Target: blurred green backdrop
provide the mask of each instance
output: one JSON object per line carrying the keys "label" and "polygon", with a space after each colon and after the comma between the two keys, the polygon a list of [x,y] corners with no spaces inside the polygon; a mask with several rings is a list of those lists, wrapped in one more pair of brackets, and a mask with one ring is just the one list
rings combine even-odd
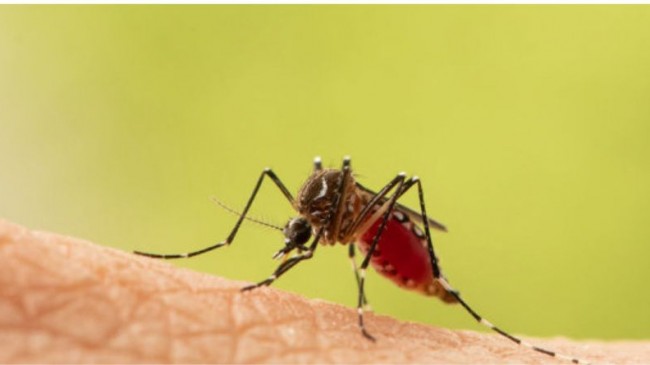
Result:
{"label": "blurred green backdrop", "polygon": [[[350,154],[360,182],[378,188],[401,170],[421,176],[430,213],[449,227],[451,232],[434,236],[448,278],[483,315],[504,328],[527,335],[609,339],[650,337],[649,245],[650,237],[650,6],[1,6],[0,15],[0,216],[28,226],[83,237],[109,246],[169,253],[193,250],[225,238],[236,218],[208,201],[211,194],[240,210],[262,168],[270,165],[294,192],[311,170],[313,156],[322,155],[325,165],[339,166],[343,155]],[[253,281],[266,278],[276,264],[269,256],[283,244],[278,232],[247,223],[231,248],[175,264],[235,279]],[[354,306],[356,287],[343,246],[319,250],[315,259],[300,266],[277,283],[277,287]],[[377,313],[453,328],[481,328],[461,309],[402,290],[374,274],[369,277],[368,295]],[[268,183],[253,209],[253,215],[281,225],[294,213],[279,192]],[[413,206],[417,199],[412,193],[404,201]]]}

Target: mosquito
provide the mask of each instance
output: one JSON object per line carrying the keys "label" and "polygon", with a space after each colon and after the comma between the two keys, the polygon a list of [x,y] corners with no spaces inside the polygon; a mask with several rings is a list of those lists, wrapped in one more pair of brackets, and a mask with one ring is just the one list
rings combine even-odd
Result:
{"label": "mosquito", "polygon": [[[438,258],[435,253],[430,228],[446,232],[446,226],[427,216],[422,182],[417,176],[407,177],[406,173],[399,173],[379,191],[374,191],[358,183],[352,174],[350,157],[344,158],[340,169],[323,168],[320,157],[315,157],[313,171],[294,198],[284,184],[270,168],[265,168],[259,177],[250,197],[233,228],[225,240],[199,250],[180,254],[159,254],[135,251],[139,255],[160,259],[176,259],[193,257],[231,244],[245,219],[266,224],[246,216],[265,178],[270,178],[298,214],[295,218],[291,218],[282,229],[285,245],[272,256],[285,259],[269,277],[255,284],[244,287],[241,291],[248,291],[263,286],[268,286],[299,263],[312,258],[319,245],[348,244],[348,255],[352,263],[358,290],[357,310],[358,314],[358,325],[363,336],[372,341],[376,339],[367,331],[364,321],[364,308],[368,303],[365,293],[366,270],[370,264],[381,275],[403,288],[438,298],[446,303],[459,304],[479,323],[515,343],[546,355],[579,364],[588,364],[581,360],[533,345],[497,327],[476,312],[449,283],[442,273]],[[417,190],[419,201],[419,212],[405,206],[397,201],[414,186]],[[363,260],[360,266],[356,266],[355,245],[363,254]],[[295,255],[288,257],[295,250]]]}

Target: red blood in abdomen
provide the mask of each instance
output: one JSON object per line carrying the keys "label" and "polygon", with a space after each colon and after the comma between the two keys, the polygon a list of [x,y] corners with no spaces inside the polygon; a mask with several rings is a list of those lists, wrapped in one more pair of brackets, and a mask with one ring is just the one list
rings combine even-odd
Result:
{"label": "red blood in abdomen", "polygon": [[[424,240],[420,238],[409,228],[413,223],[409,222],[403,223],[391,217],[383,231],[370,263],[379,273],[393,281],[400,286],[407,287],[406,283],[410,279],[414,281],[413,289],[423,291],[434,280],[427,248],[423,244]],[[368,251],[381,222],[379,218],[360,238],[356,245],[365,255]],[[387,270],[389,264],[395,271]]]}

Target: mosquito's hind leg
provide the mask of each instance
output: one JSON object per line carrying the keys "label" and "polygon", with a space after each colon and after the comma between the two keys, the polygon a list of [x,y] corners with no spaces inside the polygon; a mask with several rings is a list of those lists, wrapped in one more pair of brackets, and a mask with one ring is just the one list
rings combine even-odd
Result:
{"label": "mosquito's hind leg", "polygon": [[549,356],[563,359],[576,364],[588,364],[579,359],[554,352],[550,350],[533,345],[507,332],[496,326],[480,315],[461,297],[458,291],[451,286],[442,274],[438,259],[435,253],[429,227],[429,222],[425,206],[424,194],[421,181],[417,177],[413,177],[410,181],[405,184],[401,192],[404,193],[413,185],[417,185],[418,191],[418,197],[420,205],[420,211],[422,218],[422,223],[425,229],[426,240],[430,262],[434,278],[447,293],[452,298],[462,306],[477,322],[513,342],[520,345]]}

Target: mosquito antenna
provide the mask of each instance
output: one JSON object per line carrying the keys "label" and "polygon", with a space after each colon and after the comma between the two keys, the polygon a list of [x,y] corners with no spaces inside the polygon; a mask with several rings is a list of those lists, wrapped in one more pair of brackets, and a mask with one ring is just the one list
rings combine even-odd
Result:
{"label": "mosquito antenna", "polygon": [[[254,218],[247,216],[246,215],[245,219],[260,225],[275,229],[283,232],[283,228],[267,222]],[[229,207],[217,199],[217,198],[213,196],[212,195],[211,200],[225,210],[237,216],[241,216],[241,213]]]}

